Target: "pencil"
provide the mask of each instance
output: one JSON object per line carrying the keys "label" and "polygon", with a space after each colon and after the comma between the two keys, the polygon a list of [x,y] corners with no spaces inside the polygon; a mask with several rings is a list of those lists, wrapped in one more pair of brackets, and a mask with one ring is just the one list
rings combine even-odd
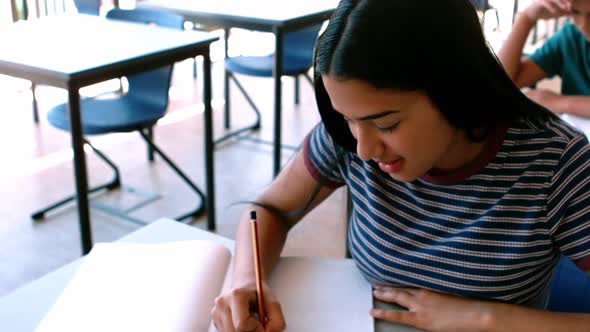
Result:
{"label": "pencil", "polygon": [[255,271],[257,293],[258,305],[258,313],[260,321],[264,326],[266,319],[263,302],[262,274],[260,253],[258,237],[257,220],[256,211],[251,211],[250,214],[251,225],[252,241],[253,255],[254,259]]}

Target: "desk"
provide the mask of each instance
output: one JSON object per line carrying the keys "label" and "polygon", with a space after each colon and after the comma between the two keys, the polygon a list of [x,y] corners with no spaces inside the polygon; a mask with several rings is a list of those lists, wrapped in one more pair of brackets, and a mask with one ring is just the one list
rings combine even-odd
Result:
{"label": "desk", "polygon": [[79,89],[85,86],[115,78],[159,67],[200,55],[204,57],[205,154],[206,190],[206,210],[209,230],[215,228],[211,99],[211,61],[209,55],[209,45],[218,38],[202,32],[185,32],[176,30],[109,20],[93,16],[81,15],[69,15],[17,23],[4,29],[0,35],[0,73],[29,80],[38,83],[63,88],[67,90],[75,175],[77,202],[82,248],[82,253],[88,253],[92,246],[92,240],[87,195],[88,191],[86,167],[80,121],[80,100]]}
{"label": "desk", "polygon": [[[79,259],[15,291],[0,299],[0,326],[10,332],[31,332],[38,325],[79,267],[82,259]],[[189,240],[210,240],[218,242],[233,250],[234,241],[169,219],[161,219],[122,238],[116,242],[155,243]],[[382,322],[375,322],[375,332],[414,332],[419,331],[413,328]],[[377,307],[384,308],[383,303],[376,303]]]}
{"label": "desk", "polygon": [[[207,0],[147,0],[136,3],[138,8],[154,9],[170,11],[184,16],[189,20],[194,21],[202,25],[219,26],[224,28],[226,32],[225,45],[225,54],[227,58],[227,34],[230,28],[240,28],[275,33],[275,52],[273,65],[274,89],[274,124],[273,147],[273,176],[277,175],[281,167],[281,111],[282,101],[281,90],[282,60],[283,56],[282,51],[283,33],[322,23],[330,17],[339,1],[333,0]],[[229,102],[228,89],[229,77],[226,72],[224,80],[226,106]]]}

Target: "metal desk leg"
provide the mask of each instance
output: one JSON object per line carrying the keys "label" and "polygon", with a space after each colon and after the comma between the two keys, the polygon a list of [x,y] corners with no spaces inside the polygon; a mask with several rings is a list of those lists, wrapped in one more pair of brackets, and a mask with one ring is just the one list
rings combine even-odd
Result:
{"label": "metal desk leg", "polygon": [[206,188],[206,204],[207,226],[207,230],[215,230],[215,204],[214,181],[214,162],[213,129],[212,110],[211,101],[212,97],[211,78],[211,61],[209,53],[209,49],[208,48],[203,57],[203,77],[204,83],[203,92],[204,114],[204,130],[205,166]]}
{"label": "metal desk leg", "polygon": [[[230,86],[229,84],[230,74],[225,68],[225,63],[224,65],[224,96],[225,100],[224,111],[225,109],[224,118],[224,128],[229,130],[230,126]],[[227,60],[228,56],[228,41],[230,32],[230,28],[226,27],[224,29],[224,60]]]}
{"label": "metal desk leg", "polygon": [[69,119],[74,159],[74,173],[76,185],[76,194],[82,250],[83,255],[88,253],[92,247],[92,239],[89,214],[87,174],[81,125],[79,87],[75,86],[68,86],[68,99]]}
{"label": "metal desk leg", "polygon": [[283,30],[279,27],[275,27],[273,31],[275,35],[275,53],[273,61],[274,92],[274,118],[275,116],[274,125],[274,146],[273,173],[273,177],[277,176],[281,167],[281,125],[282,89],[281,81],[283,66]]}

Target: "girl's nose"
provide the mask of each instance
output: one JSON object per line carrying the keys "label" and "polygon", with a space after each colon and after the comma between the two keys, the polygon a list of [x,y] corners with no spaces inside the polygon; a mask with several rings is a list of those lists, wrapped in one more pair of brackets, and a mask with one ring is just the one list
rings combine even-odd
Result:
{"label": "girl's nose", "polygon": [[383,151],[383,144],[380,138],[377,133],[369,128],[362,128],[360,126],[356,128],[357,149],[357,153],[360,158],[365,161],[380,157]]}

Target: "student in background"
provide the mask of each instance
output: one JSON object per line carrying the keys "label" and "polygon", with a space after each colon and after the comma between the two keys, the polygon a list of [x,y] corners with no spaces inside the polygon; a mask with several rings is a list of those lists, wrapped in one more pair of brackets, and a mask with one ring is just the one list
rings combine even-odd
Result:
{"label": "student in background", "polygon": [[[498,56],[510,76],[518,87],[527,87],[545,78],[550,78],[557,75],[561,78],[561,93],[540,89],[532,89],[524,92],[528,97],[555,113],[568,113],[590,117],[590,0],[536,0],[516,17],[513,27]],[[569,15],[574,23],[567,23],[529,57],[521,57],[524,45],[531,30],[539,19],[557,18]]]}
{"label": "student in background", "polygon": [[282,331],[289,323],[271,289],[265,286],[264,304],[268,320],[263,325],[256,318],[256,289],[248,211],[257,210],[263,275],[268,278],[283,248],[289,229],[340,186],[348,186],[353,204],[348,233],[350,252],[360,271],[375,287],[375,298],[407,307],[409,311],[370,310],[375,318],[406,324],[430,331],[589,331],[590,315],[544,312],[551,275],[561,254],[568,256],[579,266],[590,271],[590,149],[586,137],[528,98],[515,86],[486,44],[476,12],[468,0],[342,0],[316,45],[314,72],[315,93],[322,122],[310,132],[299,152],[244,214],[238,228],[232,289],[217,298],[211,318],[220,331]]}

